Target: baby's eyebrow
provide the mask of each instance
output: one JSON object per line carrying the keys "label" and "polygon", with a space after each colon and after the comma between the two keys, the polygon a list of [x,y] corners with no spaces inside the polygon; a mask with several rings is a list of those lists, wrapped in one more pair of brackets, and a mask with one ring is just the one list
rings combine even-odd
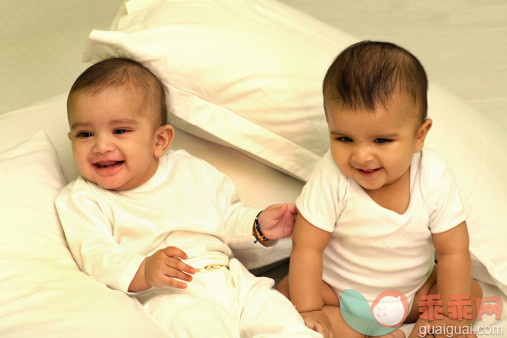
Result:
{"label": "baby's eyebrow", "polygon": [[[388,138],[386,139],[395,138],[399,136],[399,134],[397,133],[388,133],[384,134],[379,134],[374,136],[374,138]],[[330,131],[330,134],[333,135],[343,136],[347,134],[341,132],[335,131]]]}
{"label": "baby's eyebrow", "polygon": [[[137,125],[138,123],[137,121],[133,119],[123,118],[121,119],[116,119],[109,122],[110,125],[126,124],[129,125]],[[80,127],[91,127],[93,123],[87,122],[78,122],[80,121],[73,123],[71,127],[71,130],[73,130]]]}
{"label": "baby's eyebrow", "polygon": [[111,124],[125,124],[136,125],[139,123],[136,120],[126,118],[113,120],[109,123]]}
{"label": "baby's eyebrow", "polygon": [[72,130],[73,130],[79,127],[87,127],[91,126],[91,123],[85,122],[76,122],[72,124],[71,129]]}
{"label": "baby's eyebrow", "polygon": [[398,134],[396,133],[393,133],[389,134],[382,134],[377,137],[379,138],[394,138],[398,137]]}

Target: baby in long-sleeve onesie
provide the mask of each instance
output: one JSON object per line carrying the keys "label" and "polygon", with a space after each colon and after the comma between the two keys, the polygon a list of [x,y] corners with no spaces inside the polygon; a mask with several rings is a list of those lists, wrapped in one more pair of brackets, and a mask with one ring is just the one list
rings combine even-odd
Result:
{"label": "baby in long-sleeve onesie", "polygon": [[272,205],[262,211],[251,208],[240,202],[234,186],[228,178],[206,162],[196,158],[182,150],[168,150],[175,132],[168,123],[164,89],[159,80],[140,63],[128,59],[112,58],[93,65],[80,75],[71,88],[68,100],[69,135],[75,163],[81,175],[59,194],[56,205],[70,250],[81,269],[109,287],[133,294],[167,330],[177,336],[247,336],[259,334],[299,333],[310,336],[317,334],[306,327],[300,315],[283,295],[272,289],[273,280],[254,277],[232,256],[231,247],[268,246],[276,244],[276,239],[291,236],[296,212],[295,204]]}

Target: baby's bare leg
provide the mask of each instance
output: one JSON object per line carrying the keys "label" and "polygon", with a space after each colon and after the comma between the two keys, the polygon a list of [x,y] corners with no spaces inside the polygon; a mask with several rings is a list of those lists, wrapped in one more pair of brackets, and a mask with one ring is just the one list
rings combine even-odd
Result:
{"label": "baby's bare leg", "polygon": [[275,287],[276,290],[283,294],[286,298],[290,299],[289,292],[289,282],[288,275],[282,279]]}
{"label": "baby's bare leg", "polygon": [[416,322],[419,318],[420,313],[419,312],[419,305],[423,297],[428,295],[433,287],[436,286],[436,282],[437,270],[435,265],[432,272],[426,281],[416,293],[414,298],[410,312],[405,321],[405,323],[412,323]]}
{"label": "baby's bare leg", "polygon": [[366,336],[352,329],[344,320],[341,314],[339,306],[324,306],[323,310],[330,320],[332,324],[332,328],[333,336],[336,337],[364,338]]}
{"label": "baby's bare leg", "polygon": [[[342,316],[339,307],[333,306],[324,306],[323,309],[324,313],[329,317],[332,324],[332,328],[333,336],[336,337],[364,338],[370,337],[356,331],[349,326],[345,321]],[[375,338],[405,338],[404,332],[397,328],[396,330],[386,335],[379,336],[375,336]]]}
{"label": "baby's bare leg", "polygon": [[[405,322],[408,323],[417,322],[413,330],[409,337],[418,337],[419,326],[427,325],[428,321],[424,319],[420,318],[419,303],[422,299],[423,296],[432,295],[438,295],[438,285],[436,273],[436,265],[433,272],[425,283],[417,292],[410,313]],[[469,299],[471,300],[472,312],[472,319],[468,320],[464,318],[463,323],[468,326],[474,323],[477,314],[476,303],[476,298],[482,298],[482,289],[476,281],[472,279],[470,288]],[[474,334],[466,337],[476,337]]]}
{"label": "baby's bare leg", "polygon": [[[326,283],[322,281],[322,303],[323,311],[330,320],[332,325],[333,337],[365,338],[365,335],[359,333],[348,326],[342,317],[340,311],[340,306],[339,298],[331,287]],[[276,289],[290,299],[288,277],[286,277],[277,285]]]}
{"label": "baby's bare leg", "polygon": [[[335,306],[339,307],[339,299],[334,291],[328,284],[323,281],[322,284],[322,306],[330,305],[331,306]],[[290,299],[289,287],[288,276],[286,276],[275,288],[286,297]]]}

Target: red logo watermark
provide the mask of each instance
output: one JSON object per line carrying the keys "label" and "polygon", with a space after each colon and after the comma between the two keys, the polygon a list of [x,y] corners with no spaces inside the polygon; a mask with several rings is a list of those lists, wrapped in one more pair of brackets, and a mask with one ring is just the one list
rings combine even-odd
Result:
{"label": "red logo watermark", "polygon": [[[449,319],[462,320],[464,319],[469,320],[473,320],[472,307],[472,301],[470,300],[468,295],[456,295],[450,297],[448,304]],[[443,303],[439,295],[427,295],[421,297],[419,305],[420,318],[428,320],[436,320],[443,319]],[[503,307],[503,301],[498,297],[486,297],[476,299],[477,317],[478,320],[482,320],[483,314],[491,315],[495,314],[495,319],[500,320]]]}

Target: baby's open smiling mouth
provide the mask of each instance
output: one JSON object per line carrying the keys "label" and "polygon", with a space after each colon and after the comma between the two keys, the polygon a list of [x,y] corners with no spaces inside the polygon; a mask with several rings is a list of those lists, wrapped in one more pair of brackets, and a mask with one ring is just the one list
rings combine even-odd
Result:
{"label": "baby's open smiling mouth", "polygon": [[92,164],[95,166],[99,168],[105,168],[114,167],[120,165],[124,163],[124,161],[102,161],[104,162],[99,162]]}
{"label": "baby's open smiling mouth", "polygon": [[377,168],[373,169],[356,169],[359,170],[360,172],[369,173],[370,173],[380,170],[380,168]]}
{"label": "baby's open smiling mouth", "polygon": [[371,177],[375,175],[381,168],[376,168],[374,169],[357,169],[357,170],[362,177]]}

